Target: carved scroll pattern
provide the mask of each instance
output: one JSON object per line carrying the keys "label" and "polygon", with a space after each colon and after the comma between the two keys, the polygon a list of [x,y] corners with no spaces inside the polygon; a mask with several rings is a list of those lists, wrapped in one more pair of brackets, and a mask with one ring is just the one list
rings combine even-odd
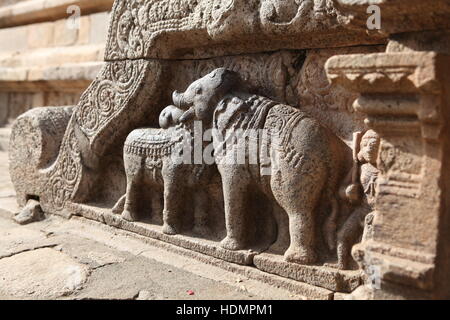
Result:
{"label": "carved scroll pattern", "polygon": [[94,82],[90,87],[87,94],[81,99],[76,115],[77,122],[83,132],[90,138],[92,137],[103,127],[122,109],[125,102],[128,101],[130,96],[134,95],[138,86],[141,82],[142,78],[145,73],[144,70],[146,63],[142,61],[130,61],[126,60],[107,64],[102,71],[100,77],[102,80]]}
{"label": "carved scroll pattern", "polygon": [[45,171],[48,178],[44,188],[45,196],[55,209],[59,210],[63,209],[65,203],[72,195],[76,185],[78,183],[82,169],[81,164],[81,152],[74,131],[74,118],[72,118],[69,124],[63,140],[57,160],[52,167]]}
{"label": "carved scroll pattern", "polygon": [[195,80],[204,76],[216,68],[223,67],[236,72],[240,74],[250,87],[250,91],[269,97],[277,101],[294,105],[298,105],[298,98],[295,89],[297,83],[298,71],[297,61],[303,57],[303,51],[285,51],[272,54],[244,55],[237,57],[232,56],[201,60],[191,61],[177,64],[173,72],[177,72],[177,77],[173,78],[171,84],[171,90],[175,90],[186,86]]}
{"label": "carved scroll pattern", "polygon": [[[200,16],[198,9],[200,0],[151,0],[145,2],[138,0],[115,1],[113,20],[110,27],[106,55],[107,58],[112,60],[126,57],[130,59],[141,58],[145,55],[147,50],[151,47],[152,35],[170,31],[179,30],[189,26],[193,28],[192,21],[197,20],[191,17],[196,13]],[[202,25],[202,18],[198,22]]]}
{"label": "carved scroll pattern", "polygon": [[[58,211],[64,208],[66,202],[73,197],[83,177],[83,169],[80,144],[75,133],[76,127],[89,138],[91,143],[110,123],[120,113],[130,106],[130,100],[136,95],[147,74],[149,63],[141,60],[134,61],[120,61],[106,64],[97,78],[86,91],[83,95],[69,123],[57,158],[54,164],[43,172],[48,178],[44,189],[49,200]],[[114,142],[100,139],[100,144],[109,144]],[[91,152],[90,145],[87,150]]]}

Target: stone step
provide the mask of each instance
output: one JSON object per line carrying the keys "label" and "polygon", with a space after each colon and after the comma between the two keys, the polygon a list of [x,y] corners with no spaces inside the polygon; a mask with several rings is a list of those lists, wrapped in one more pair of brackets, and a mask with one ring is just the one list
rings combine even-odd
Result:
{"label": "stone step", "polygon": [[111,213],[111,209],[84,204],[68,203],[69,215],[77,215],[87,219],[97,221],[106,225],[166,243],[202,254],[206,262],[217,259],[236,265],[245,266],[247,276],[252,275],[256,279],[270,284],[274,284],[289,288],[309,298],[328,297],[335,292],[350,293],[361,284],[361,271],[341,270],[325,266],[309,266],[284,262],[283,256],[266,252],[262,249],[235,251],[226,250],[220,247],[219,242],[196,237],[189,234],[182,234],[171,236],[163,234],[161,226],[148,223],[136,222],[130,222],[122,219],[120,215]]}
{"label": "stone step", "polygon": [[9,145],[10,136],[11,132],[11,128],[9,127],[3,127],[1,128],[0,129],[0,151],[8,151]]}
{"label": "stone step", "polygon": [[341,270],[325,266],[305,265],[301,265],[293,263],[289,263],[285,261],[282,255],[265,252],[255,256],[252,263],[259,269],[266,272],[306,283],[333,291],[338,292],[350,293],[362,283],[360,270],[353,271],[351,270]]}
{"label": "stone step", "polygon": [[0,6],[0,28],[4,28],[35,23],[49,21],[53,21],[59,19],[63,19],[67,17],[67,8],[72,5],[75,5],[80,8],[80,12],[82,15],[91,14],[96,12],[109,11],[113,4],[113,0],[35,0],[33,1],[25,1],[5,6]]}

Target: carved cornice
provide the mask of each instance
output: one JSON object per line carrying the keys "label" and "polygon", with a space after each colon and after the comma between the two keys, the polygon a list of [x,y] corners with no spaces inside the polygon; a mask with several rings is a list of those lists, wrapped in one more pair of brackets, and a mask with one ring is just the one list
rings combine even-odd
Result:
{"label": "carved cornice", "polygon": [[368,36],[364,30],[352,31],[343,27],[338,14],[330,1],[306,0],[302,1],[260,0],[149,0],[144,3],[138,0],[121,0],[114,3],[105,60],[113,60],[147,58],[199,58],[284,49],[297,49],[378,43],[384,43],[384,39]]}
{"label": "carved cornice", "polygon": [[381,15],[381,28],[378,33],[387,35],[392,34],[425,30],[446,29],[450,28],[450,0],[332,0],[342,18],[343,23],[350,29],[363,30],[367,30],[367,20],[370,14],[367,13],[368,6],[373,5],[379,6]]}
{"label": "carved cornice", "polygon": [[439,55],[435,53],[377,53],[375,54],[361,54],[341,56],[335,56],[328,60],[326,67],[329,80],[334,84],[338,84],[361,93],[391,93],[395,92],[408,93],[419,92],[433,94],[438,94],[441,90],[438,79],[436,67]]}
{"label": "carved cornice", "polygon": [[[386,128],[391,132],[406,132],[421,129],[423,137],[427,139],[438,139],[441,130],[442,116],[440,105],[437,100],[442,92],[443,86],[440,79],[441,65],[449,59],[447,56],[431,52],[409,53],[386,53],[363,55],[333,56],[326,64],[328,78],[334,84],[342,85],[346,88],[361,94],[360,98],[356,100],[353,106],[356,110],[366,114],[366,123],[373,127]],[[398,99],[397,95],[404,94],[403,98]]]}

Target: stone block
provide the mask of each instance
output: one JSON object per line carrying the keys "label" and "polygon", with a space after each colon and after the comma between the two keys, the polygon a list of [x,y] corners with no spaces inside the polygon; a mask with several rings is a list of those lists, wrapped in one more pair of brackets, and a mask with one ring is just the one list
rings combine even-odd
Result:
{"label": "stone block", "polygon": [[[80,26],[79,30],[78,31],[77,45],[85,45],[91,43],[90,38],[92,26],[92,18],[93,14],[88,16],[84,16],[80,18],[79,26]],[[104,41],[103,39],[104,42],[107,36],[105,34],[104,37]]]}
{"label": "stone block", "polygon": [[67,20],[65,19],[54,22],[54,38],[53,45],[56,47],[67,46],[71,46],[76,44],[78,40],[79,33],[80,29],[70,27]]}
{"label": "stone block", "polygon": [[27,26],[28,36],[28,49],[43,48],[49,47],[53,46],[54,42],[55,31],[55,24],[52,22],[43,23],[35,24]]}
{"label": "stone block", "polygon": [[90,21],[89,36],[89,43],[94,44],[102,44],[106,42],[108,35],[108,31],[110,16],[110,12],[103,12],[99,13],[93,14],[89,16]]}
{"label": "stone block", "polygon": [[6,29],[0,29],[0,52],[6,51],[9,52],[23,51],[27,50],[28,46],[28,31],[26,26],[17,27]]}

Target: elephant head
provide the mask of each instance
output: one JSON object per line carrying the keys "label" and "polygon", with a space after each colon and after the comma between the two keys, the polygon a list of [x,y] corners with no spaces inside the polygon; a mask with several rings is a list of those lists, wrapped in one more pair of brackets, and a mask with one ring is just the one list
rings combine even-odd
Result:
{"label": "elephant head", "polygon": [[183,94],[176,91],[173,94],[173,101],[176,106],[181,109],[188,110],[181,118],[180,121],[184,122],[194,117],[200,120],[211,120],[214,111],[219,102],[229,93],[241,85],[241,81],[239,75],[235,72],[222,68],[220,68],[213,71],[207,75],[191,84]]}
{"label": "elephant head", "polygon": [[160,113],[159,120],[159,124],[161,128],[166,129],[170,127],[174,126],[180,123],[180,119],[183,115],[186,112],[173,105],[170,105],[163,109],[164,110]]}

